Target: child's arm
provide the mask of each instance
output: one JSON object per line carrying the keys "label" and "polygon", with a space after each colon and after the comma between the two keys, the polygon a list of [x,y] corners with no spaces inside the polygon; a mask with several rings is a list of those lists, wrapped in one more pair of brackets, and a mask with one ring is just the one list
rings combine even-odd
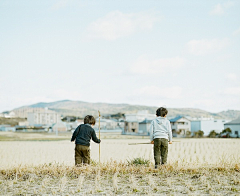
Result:
{"label": "child's arm", "polygon": [[150,137],[151,144],[154,144],[153,138],[154,140],[153,135],[153,121],[152,121],[149,129]]}
{"label": "child's arm", "polygon": [[75,140],[80,128],[80,126],[78,126],[75,130],[72,136],[71,141],[71,142],[75,141]]}
{"label": "child's arm", "polygon": [[168,121],[168,125],[169,135],[169,144],[172,144],[172,131],[170,121]]}
{"label": "child's arm", "polygon": [[101,141],[101,140],[97,138],[95,131],[93,129],[92,134],[92,140],[96,143],[100,143]]}

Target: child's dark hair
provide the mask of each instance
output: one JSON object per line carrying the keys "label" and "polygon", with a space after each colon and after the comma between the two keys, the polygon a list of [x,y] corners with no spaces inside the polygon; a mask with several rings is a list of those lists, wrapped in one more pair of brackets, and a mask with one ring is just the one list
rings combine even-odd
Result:
{"label": "child's dark hair", "polygon": [[84,124],[96,125],[95,124],[95,119],[92,115],[89,115],[85,116],[84,120]]}
{"label": "child's dark hair", "polygon": [[168,110],[166,108],[162,107],[158,108],[156,111],[156,115],[159,116],[163,117],[168,114]]}

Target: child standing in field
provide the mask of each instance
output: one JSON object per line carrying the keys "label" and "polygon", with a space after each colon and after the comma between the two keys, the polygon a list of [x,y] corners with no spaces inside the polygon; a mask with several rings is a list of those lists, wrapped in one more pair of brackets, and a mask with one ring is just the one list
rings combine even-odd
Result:
{"label": "child standing in field", "polygon": [[[170,121],[166,119],[166,118],[168,111],[166,108],[162,107],[161,107],[156,110],[156,114],[157,118],[151,122],[150,129],[150,139],[152,144],[154,144],[154,149],[153,147],[154,152],[155,168],[156,168],[161,164],[165,164],[167,163],[168,147],[168,141],[169,139],[169,144],[172,144],[172,132],[171,128]],[[160,160],[161,157],[161,162]]]}
{"label": "child standing in field", "polygon": [[71,139],[71,143],[75,141],[75,165],[82,164],[82,163],[89,164],[90,164],[90,142],[91,138],[94,142],[99,143],[102,141],[101,140],[97,138],[95,131],[92,127],[95,125],[95,119],[93,116],[89,115],[87,115],[84,119],[84,124],[79,125],[74,132]]}

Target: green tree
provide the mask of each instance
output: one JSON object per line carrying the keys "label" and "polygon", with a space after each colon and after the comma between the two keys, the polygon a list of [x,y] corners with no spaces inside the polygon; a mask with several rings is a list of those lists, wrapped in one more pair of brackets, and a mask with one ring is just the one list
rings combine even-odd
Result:
{"label": "green tree", "polygon": [[195,132],[194,133],[194,137],[199,137],[197,138],[203,137],[204,133],[204,132],[200,130]]}
{"label": "green tree", "polygon": [[224,129],[221,133],[229,133],[230,134],[232,132],[230,128],[228,128]]}
{"label": "green tree", "polygon": [[217,134],[215,131],[216,130],[212,130],[209,134],[208,137],[213,138],[215,138]]}
{"label": "green tree", "polygon": [[203,137],[204,136],[204,132],[200,130],[198,132],[199,137]]}
{"label": "green tree", "polygon": [[191,131],[187,130],[189,131],[186,131],[186,137],[191,137]]}

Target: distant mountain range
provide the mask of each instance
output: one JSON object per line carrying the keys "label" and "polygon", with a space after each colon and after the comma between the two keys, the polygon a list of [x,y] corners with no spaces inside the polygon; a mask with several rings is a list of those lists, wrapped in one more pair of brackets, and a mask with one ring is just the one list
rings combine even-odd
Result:
{"label": "distant mountain range", "polygon": [[[121,113],[135,113],[141,110],[147,110],[154,115],[157,108],[158,107],[138,105],[122,104],[97,103],[92,103],[80,101],[62,100],[63,101],[50,102],[48,103],[42,102],[27,106],[20,107],[15,109],[25,108],[29,107],[32,108],[36,107],[39,108],[43,108],[47,107],[47,108],[55,111],[65,116],[67,115],[74,116],[84,117],[85,115],[90,114],[96,116],[98,115],[98,109],[102,115],[105,115]],[[199,109],[193,108],[168,108],[168,116],[174,116],[181,115],[195,117],[209,117],[211,116],[218,119],[237,119],[240,115],[240,110],[230,110],[224,111],[217,113],[213,113]]]}

